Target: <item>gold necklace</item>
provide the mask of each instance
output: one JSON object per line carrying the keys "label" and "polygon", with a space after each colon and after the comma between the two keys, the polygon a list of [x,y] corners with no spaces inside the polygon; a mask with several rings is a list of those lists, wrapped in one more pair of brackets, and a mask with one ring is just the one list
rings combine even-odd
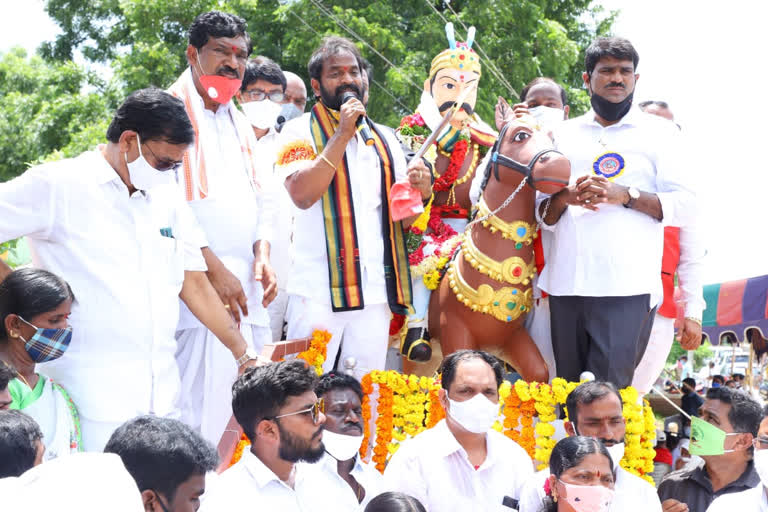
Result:
{"label": "gold necklace", "polygon": [[471,231],[465,234],[462,250],[464,254],[464,259],[477,271],[498,281],[505,282],[512,284],[519,284],[528,285],[531,279],[536,272],[535,257],[527,265],[522,257],[513,256],[500,261],[495,260],[485,254],[477,248],[472,239]]}
{"label": "gold necklace", "polygon": [[32,387],[22,374],[17,372],[17,374],[18,378],[22,380],[26,386],[32,389]]}
{"label": "gold necklace", "polygon": [[510,322],[520,317],[523,312],[530,311],[532,304],[532,290],[530,286],[525,292],[515,287],[506,287],[496,290],[489,285],[482,284],[476,289],[472,288],[463,278],[453,262],[446,273],[450,286],[457,299],[473,311],[491,315],[498,320],[504,322]]}
{"label": "gold necklace", "polygon": [[485,201],[484,197],[481,196],[478,206],[478,216],[481,218],[488,217],[480,223],[493,233],[501,232],[503,238],[513,240],[516,242],[515,248],[519,250],[524,245],[530,245],[537,236],[536,229],[533,225],[521,220],[507,222],[494,215],[490,215],[491,212]]}

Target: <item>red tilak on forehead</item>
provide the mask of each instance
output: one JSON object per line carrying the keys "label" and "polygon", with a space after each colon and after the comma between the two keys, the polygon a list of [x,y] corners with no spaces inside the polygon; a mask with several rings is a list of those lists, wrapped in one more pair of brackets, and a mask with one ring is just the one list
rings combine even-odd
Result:
{"label": "red tilak on forehead", "polygon": [[236,52],[241,49],[237,47],[238,46],[232,45],[232,49],[235,53]]}

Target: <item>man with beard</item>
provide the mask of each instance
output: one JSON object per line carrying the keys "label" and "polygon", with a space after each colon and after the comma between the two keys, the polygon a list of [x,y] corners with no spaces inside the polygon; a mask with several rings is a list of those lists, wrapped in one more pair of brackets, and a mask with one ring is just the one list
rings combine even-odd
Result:
{"label": "man with beard", "polygon": [[[622,400],[616,386],[608,382],[592,381],[577,386],[567,397],[566,405],[570,420],[564,424],[568,436],[578,435],[592,437],[601,441],[609,451],[616,471],[615,484],[615,496],[609,510],[619,512],[661,512],[661,504],[652,485],[622,468],[619,464],[624,455],[624,441],[626,429],[626,423],[622,413]],[[550,473],[549,468],[545,468],[532,476],[522,489],[519,512],[540,512],[545,494],[545,482]]]}
{"label": "man with beard", "polygon": [[373,466],[362,461],[359,452],[363,438],[362,392],[361,383],[351,376],[332,372],[325,374],[320,378],[315,390],[318,397],[323,400],[325,407],[326,422],[324,426],[323,439],[326,453],[318,463],[311,466],[313,470],[324,472],[335,482],[333,490],[344,497],[338,501],[334,510],[355,512],[363,509],[375,497],[383,491],[383,477]]}
{"label": "man with beard", "polygon": [[639,56],[629,41],[619,38],[597,38],[586,51],[584,81],[590,93],[592,109],[587,114],[560,124],[555,131],[556,146],[571,162],[571,184],[553,196],[539,199],[537,207],[540,214],[545,214],[542,228],[553,232],[551,252],[538,281],[539,287],[550,295],[552,341],[558,376],[576,381],[585,369],[621,388],[631,385],[634,370],[645,352],[657,305],[661,298],[661,257],[663,246],[663,225],[679,225],[695,215],[695,198],[685,183],[685,162],[680,159],[679,133],[674,124],[631,108]]}
{"label": "man with beard", "polygon": [[403,222],[393,220],[390,214],[390,190],[395,181],[410,183],[426,202],[431,195],[430,175],[423,161],[412,161],[408,168],[396,139],[369,121],[370,137],[365,140],[354,124],[366,112],[362,101],[362,59],[355,45],[344,38],[327,37],[313,54],[308,65],[313,91],[319,99],[310,112],[285,124],[282,130],[276,164],[276,174],[284,183],[296,207],[293,241],[295,249],[293,271],[288,281],[288,339],[306,337],[320,326],[332,334],[324,367],[326,372],[334,368],[337,360],[355,359],[358,377],[374,369],[383,369],[387,353],[388,327],[391,313],[406,314],[411,303],[411,289]]}
{"label": "man with beard", "polygon": [[309,472],[307,467],[297,462],[316,463],[325,453],[322,437],[326,418],[323,412],[323,401],[318,399],[314,391],[317,379],[314,370],[301,360],[295,360],[273,363],[246,371],[234,384],[232,390],[232,406],[234,415],[251,444],[250,449],[244,452],[240,461],[222,473],[209,492],[204,495],[201,512],[213,512],[243,510],[248,507],[260,510],[287,512],[306,510],[332,510],[332,505],[342,499],[332,491],[336,485],[323,473]]}
{"label": "man with beard", "polygon": [[169,91],[182,100],[195,132],[195,142],[184,155],[183,168],[178,173],[179,185],[204,232],[208,242],[202,250],[209,279],[237,324],[249,348],[236,362],[210,330],[206,328],[182,304],[176,336],[178,344],[176,356],[182,383],[182,420],[199,431],[209,442],[218,443],[230,417],[228,386],[236,379],[238,367],[255,358],[264,344],[273,341],[266,307],[277,294],[276,278],[270,262],[274,201],[272,170],[259,156],[256,137],[247,117],[235,107],[231,99],[240,89],[251,47],[244,20],[231,14],[214,11],[199,15],[190,26],[186,55],[189,66]]}

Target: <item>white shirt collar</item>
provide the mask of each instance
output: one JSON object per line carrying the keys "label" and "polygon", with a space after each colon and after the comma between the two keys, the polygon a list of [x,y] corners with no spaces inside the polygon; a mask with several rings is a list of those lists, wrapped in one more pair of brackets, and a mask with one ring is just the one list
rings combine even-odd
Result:
{"label": "white shirt collar", "polygon": [[88,168],[91,172],[95,182],[100,185],[116,180],[122,182],[122,180],[116,171],[106,159],[103,152],[106,148],[106,144],[100,144],[93,152],[93,165],[89,165]]}
{"label": "white shirt collar", "polygon": [[[433,428],[434,434],[431,440],[433,444],[432,449],[435,453],[444,457],[447,457],[459,451],[468,461],[468,457],[465,449],[458,441],[449,429],[447,425],[447,420],[443,419]],[[487,455],[480,467],[483,468],[493,465],[495,457],[495,452],[494,448],[496,445],[494,437],[490,431],[486,435],[486,447]]]}
{"label": "white shirt collar", "polygon": [[636,126],[640,120],[638,116],[646,115],[638,108],[633,105],[630,109],[629,112],[616,123],[605,127],[598,122],[595,117],[596,116],[595,112],[592,108],[580,118],[583,120],[583,124],[588,125],[592,125],[602,128],[616,127],[624,125]]}
{"label": "white shirt collar", "polygon": [[[282,480],[257,457],[249,450],[243,452],[242,459],[241,459],[245,467],[252,477],[257,486],[261,489],[267,486],[271,481],[289,487],[287,483]],[[294,465],[293,471],[296,472],[296,465]]]}

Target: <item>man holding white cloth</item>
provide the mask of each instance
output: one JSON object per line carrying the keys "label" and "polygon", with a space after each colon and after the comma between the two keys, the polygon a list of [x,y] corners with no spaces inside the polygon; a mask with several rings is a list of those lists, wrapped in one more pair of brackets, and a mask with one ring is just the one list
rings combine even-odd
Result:
{"label": "man holding white cloth", "polygon": [[[203,253],[208,269],[208,277],[240,328],[250,348],[240,363],[256,358],[264,344],[272,341],[266,307],[276,294],[275,277],[270,265],[270,245],[272,217],[271,170],[257,162],[256,141],[250,124],[244,114],[234,107],[231,99],[240,87],[251,46],[243,19],[230,14],[213,11],[198,16],[190,27],[187,57],[190,66],[170,88],[170,92],[182,100],[197,135],[195,143],[184,157],[184,164],[179,173],[180,186],[207,239]],[[182,420],[199,431],[208,440],[217,445],[231,415],[231,386],[237,375],[238,367],[211,332],[199,323],[183,304],[177,331],[178,350],[176,356],[182,379]]]}

